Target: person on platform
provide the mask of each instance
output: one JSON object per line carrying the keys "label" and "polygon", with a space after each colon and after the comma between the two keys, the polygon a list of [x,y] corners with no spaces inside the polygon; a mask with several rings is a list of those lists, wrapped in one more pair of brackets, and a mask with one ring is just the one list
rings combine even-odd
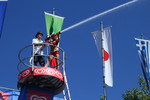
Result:
{"label": "person on platform", "polygon": [[[32,39],[32,44],[34,44],[34,49],[33,47],[34,51],[33,53],[35,54],[34,59],[34,65],[37,66],[38,64],[39,61],[39,65],[40,63],[41,67],[44,67],[45,63],[44,57],[43,54],[43,47],[45,47],[45,45],[40,44],[44,42],[41,40],[41,39],[43,35],[44,34],[40,32],[36,32],[38,33],[34,36],[37,38]],[[40,50],[40,48],[41,48],[41,49]]]}
{"label": "person on platform", "polygon": [[60,70],[59,69],[59,49],[58,48],[60,40],[60,36],[58,36],[62,33],[59,32],[57,33],[55,33],[51,35],[51,39],[49,40],[48,40],[50,36],[47,36],[47,37],[46,41],[51,44],[50,47],[51,47],[50,56],[49,58],[48,56],[48,60],[45,66],[46,67],[48,67],[50,61],[51,63],[51,67],[55,66],[56,64],[56,69]]}

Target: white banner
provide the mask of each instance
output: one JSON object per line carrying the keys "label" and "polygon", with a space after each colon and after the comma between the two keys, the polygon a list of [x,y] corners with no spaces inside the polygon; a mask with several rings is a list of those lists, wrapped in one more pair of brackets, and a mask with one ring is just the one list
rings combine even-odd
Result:
{"label": "white banner", "polygon": [[111,87],[113,87],[113,64],[112,49],[112,45],[111,34],[111,30],[109,26],[109,28],[105,28],[103,31],[103,34],[101,34],[101,31],[92,32],[97,48],[99,53],[100,57],[102,57],[102,37],[103,35],[103,39],[104,55],[104,63],[105,61],[104,66],[105,66],[104,73],[106,86],[107,85]]}

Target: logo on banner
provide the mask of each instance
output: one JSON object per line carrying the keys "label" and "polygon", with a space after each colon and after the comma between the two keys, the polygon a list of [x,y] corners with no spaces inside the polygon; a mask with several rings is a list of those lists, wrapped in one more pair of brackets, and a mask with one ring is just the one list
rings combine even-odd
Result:
{"label": "logo on banner", "polygon": [[30,100],[46,100],[48,99],[42,96],[32,95],[30,98]]}
{"label": "logo on banner", "polygon": [[25,70],[18,75],[18,81],[19,81],[24,78],[31,75],[31,71],[30,70],[32,69],[27,69]]}
{"label": "logo on banner", "polygon": [[62,80],[63,80],[63,76],[61,72],[56,70],[52,68],[35,68],[34,73],[34,75],[50,75],[61,79]]}
{"label": "logo on banner", "polygon": [[27,100],[50,100],[51,94],[49,93],[43,92],[45,91],[41,92],[43,91],[33,90],[28,90],[28,95]]}

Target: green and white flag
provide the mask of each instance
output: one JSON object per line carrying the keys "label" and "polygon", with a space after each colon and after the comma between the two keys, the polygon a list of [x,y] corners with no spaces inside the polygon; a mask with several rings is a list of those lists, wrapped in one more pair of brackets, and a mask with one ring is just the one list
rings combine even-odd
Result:
{"label": "green and white flag", "polygon": [[59,32],[63,29],[62,28],[64,17],[62,17],[55,15],[45,12],[44,11],[45,15],[46,27],[47,31],[47,35],[53,35],[51,34]]}

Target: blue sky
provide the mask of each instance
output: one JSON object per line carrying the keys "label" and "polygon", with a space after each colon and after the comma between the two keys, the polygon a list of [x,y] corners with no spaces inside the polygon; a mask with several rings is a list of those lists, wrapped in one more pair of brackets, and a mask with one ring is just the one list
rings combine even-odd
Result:
{"label": "blue sky", "polygon": [[[149,11],[150,7],[150,0],[137,0],[139,1],[130,5],[111,12],[79,26],[75,28],[62,33],[60,47],[63,48],[67,55],[66,64],[67,69],[66,70],[69,85],[71,94],[72,100],[99,100],[101,94],[103,94],[102,64],[91,32],[95,31],[100,30],[100,21],[103,21],[105,27],[112,26],[112,38],[114,69],[113,67],[114,79],[114,87],[107,87],[107,96],[108,100],[123,100],[122,93],[125,93],[125,90],[135,88],[139,88],[138,83],[138,76],[139,74],[143,76],[141,69],[140,62],[138,56],[137,49],[135,43],[134,37],[140,38],[141,33],[143,33],[145,39],[150,39],[150,15]],[[1,68],[0,73],[0,86],[17,89],[17,76],[19,73],[17,69],[17,65],[19,61],[18,56],[19,51],[25,46],[31,44],[36,32],[40,31],[44,33],[43,40],[46,36],[46,30],[44,12],[45,11],[51,12],[54,7],[57,15],[66,17],[65,18],[62,30],[74,24],[92,16],[132,0],[86,0],[86,2],[82,0],[64,0],[24,0],[9,0],[8,2],[4,24],[3,28],[3,32],[0,41],[0,64]],[[26,52],[29,54],[30,52]]]}

